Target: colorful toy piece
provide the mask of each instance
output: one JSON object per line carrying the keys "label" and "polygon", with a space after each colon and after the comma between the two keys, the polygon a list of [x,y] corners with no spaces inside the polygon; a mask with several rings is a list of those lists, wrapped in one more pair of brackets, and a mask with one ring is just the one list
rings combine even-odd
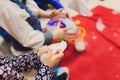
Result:
{"label": "colorful toy piece", "polygon": [[78,27],[81,23],[81,21],[80,20],[76,20],[75,22]]}
{"label": "colorful toy piece", "polygon": [[79,37],[77,37],[79,38],[74,41],[75,43],[74,42],[75,46],[75,49],[79,52],[84,51],[86,47],[85,41],[84,40],[86,33],[86,31],[83,27],[79,26],[78,27],[81,31],[81,33]]}
{"label": "colorful toy piece", "polygon": [[62,18],[58,20],[50,20],[47,25],[47,30],[49,31],[53,31],[56,27],[59,21],[60,23],[61,21],[60,27],[62,28],[66,27],[70,27],[71,29],[67,31],[67,33],[71,33],[70,37],[73,37],[71,36],[75,37],[72,35],[74,33],[79,33],[80,32],[78,28],[77,28],[75,23],[71,20],[67,18]]}

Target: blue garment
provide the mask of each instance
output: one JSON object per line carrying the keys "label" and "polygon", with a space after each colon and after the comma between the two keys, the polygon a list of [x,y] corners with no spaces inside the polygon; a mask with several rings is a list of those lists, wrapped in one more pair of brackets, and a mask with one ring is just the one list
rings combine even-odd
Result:
{"label": "blue garment", "polygon": [[10,36],[0,25],[0,34],[4,39],[6,42],[10,42],[10,37],[8,36]]}
{"label": "blue garment", "polygon": [[39,7],[45,10],[47,10],[48,6],[48,4],[50,4],[57,9],[63,8],[63,5],[58,1],[60,0],[35,0],[35,1]]}
{"label": "blue garment", "polygon": [[68,75],[67,72],[63,72],[62,74],[58,75],[57,74],[60,68],[60,66],[56,66],[54,69],[54,75],[52,79],[53,80],[67,80]]}

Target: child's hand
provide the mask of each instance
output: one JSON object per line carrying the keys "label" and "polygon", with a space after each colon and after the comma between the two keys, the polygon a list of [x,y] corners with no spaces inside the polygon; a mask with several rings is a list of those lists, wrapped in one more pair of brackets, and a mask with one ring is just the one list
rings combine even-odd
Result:
{"label": "child's hand", "polygon": [[39,50],[37,54],[39,58],[42,54],[48,53],[47,52],[49,51],[49,47],[47,46],[42,46]]}
{"label": "child's hand", "polygon": [[72,29],[67,27],[63,28],[60,28],[60,22],[59,22],[56,28],[52,33],[53,37],[53,40],[59,40],[64,39],[67,34],[66,32],[67,30]]}
{"label": "child's hand", "polygon": [[43,64],[48,65],[48,66],[53,68],[54,67],[56,66],[63,57],[64,55],[62,51],[60,50],[59,50],[54,53],[57,53],[53,55],[52,50],[53,49],[49,49],[49,51],[47,52],[45,57],[43,61]]}
{"label": "child's hand", "polygon": [[62,51],[60,50],[55,51],[56,54],[53,55],[53,53],[52,49],[48,46],[44,46],[40,48],[37,54],[38,56],[39,57],[44,54],[46,54],[45,57],[42,62],[43,64],[48,65],[48,66],[54,68],[52,67],[56,66],[63,57],[64,55]]}
{"label": "child's hand", "polygon": [[50,19],[57,19],[58,20],[60,18],[69,18],[70,16],[65,9],[61,8],[62,9],[54,10],[50,13]]}

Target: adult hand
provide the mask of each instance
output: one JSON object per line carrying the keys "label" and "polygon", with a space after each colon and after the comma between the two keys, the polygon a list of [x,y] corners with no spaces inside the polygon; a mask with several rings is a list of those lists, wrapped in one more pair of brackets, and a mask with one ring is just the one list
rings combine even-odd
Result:
{"label": "adult hand", "polygon": [[57,53],[53,55],[52,50],[53,49],[49,49],[49,51],[47,52],[45,57],[43,61],[43,64],[47,65],[52,68],[56,66],[63,57],[64,55],[62,51],[60,50],[58,50],[54,53]]}

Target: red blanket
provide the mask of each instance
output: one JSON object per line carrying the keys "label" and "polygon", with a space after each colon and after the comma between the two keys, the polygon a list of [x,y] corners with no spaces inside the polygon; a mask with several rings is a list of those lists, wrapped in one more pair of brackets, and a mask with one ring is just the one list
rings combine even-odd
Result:
{"label": "red blanket", "polygon": [[[60,61],[60,66],[64,66],[68,67],[69,71],[69,80],[120,80],[120,14],[113,14],[113,10],[100,6],[98,6],[92,10],[94,14],[92,17],[84,17],[80,15],[78,15],[74,17],[73,18],[74,21],[79,20],[81,21],[81,24],[79,24],[85,28],[87,33],[86,34],[85,38],[86,46],[86,50],[83,52],[77,52],[73,44],[68,44],[68,47],[66,51],[65,52],[65,56],[61,62]],[[99,26],[96,26],[96,25],[99,20],[104,24],[103,28],[100,28],[99,30]]]}

